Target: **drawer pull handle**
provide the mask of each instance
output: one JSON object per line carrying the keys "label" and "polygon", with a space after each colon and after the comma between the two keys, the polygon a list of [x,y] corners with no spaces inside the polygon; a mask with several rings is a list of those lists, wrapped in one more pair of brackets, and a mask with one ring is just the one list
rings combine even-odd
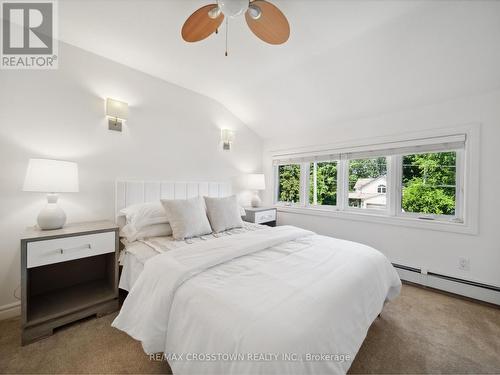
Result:
{"label": "drawer pull handle", "polygon": [[92,249],[91,244],[87,244],[85,245],[84,245],[76,247],[64,249],[63,248],[59,249],[60,254],[63,254],[68,251],[78,250],[87,249]]}

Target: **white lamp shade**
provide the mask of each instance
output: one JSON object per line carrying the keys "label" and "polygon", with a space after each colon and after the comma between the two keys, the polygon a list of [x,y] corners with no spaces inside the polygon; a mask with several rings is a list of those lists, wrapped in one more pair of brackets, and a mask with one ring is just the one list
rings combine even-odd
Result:
{"label": "white lamp shade", "polygon": [[110,117],[117,118],[123,120],[127,120],[128,118],[128,105],[127,103],[112,99],[108,98],[106,100],[106,115]]}
{"label": "white lamp shade", "polygon": [[44,159],[30,159],[26,173],[23,189],[23,191],[54,193],[73,192],[78,192],[79,190],[78,167],[76,163],[72,162]]}
{"label": "white lamp shade", "polygon": [[244,184],[246,189],[251,190],[265,190],[265,175],[263,174],[247,174],[244,180],[245,180]]}

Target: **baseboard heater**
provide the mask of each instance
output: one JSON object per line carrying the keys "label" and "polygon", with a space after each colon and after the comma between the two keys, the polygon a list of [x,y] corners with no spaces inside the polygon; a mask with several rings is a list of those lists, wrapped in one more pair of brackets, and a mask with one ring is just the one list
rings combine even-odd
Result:
{"label": "baseboard heater", "polygon": [[395,263],[392,263],[398,272],[401,279],[426,286],[475,299],[498,305],[500,305],[500,287],[463,279],[428,271],[427,273],[422,273],[421,269]]}

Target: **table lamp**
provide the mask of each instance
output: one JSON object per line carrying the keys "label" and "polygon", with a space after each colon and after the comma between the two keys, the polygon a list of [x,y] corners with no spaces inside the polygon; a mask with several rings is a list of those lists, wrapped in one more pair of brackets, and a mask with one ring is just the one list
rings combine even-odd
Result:
{"label": "table lamp", "polygon": [[37,219],[38,225],[41,229],[46,230],[59,229],[63,227],[66,221],[66,214],[57,203],[58,197],[58,193],[75,192],[79,192],[78,171],[78,167],[76,163],[64,161],[44,159],[30,159],[26,173],[23,190],[29,192],[43,192],[47,193],[47,204],[40,212]]}
{"label": "table lamp", "polygon": [[254,194],[251,200],[251,207],[259,207],[261,204],[261,200],[258,191],[261,190],[265,190],[265,174],[247,174],[246,177],[245,188],[249,190],[253,190]]}

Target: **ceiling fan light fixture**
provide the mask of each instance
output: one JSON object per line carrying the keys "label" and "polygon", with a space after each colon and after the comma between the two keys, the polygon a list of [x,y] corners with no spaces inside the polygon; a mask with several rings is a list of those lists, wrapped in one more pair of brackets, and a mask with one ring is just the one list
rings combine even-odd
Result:
{"label": "ceiling fan light fixture", "polygon": [[262,10],[256,5],[250,4],[247,11],[249,15],[253,20],[257,20],[261,18],[262,14]]}
{"label": "ceiling fan light fixture", "polygon": [[243,14],[249,7],[249,0],[218,0],[218,6],[226,17],[234,18],[239,16]]}
{"label": "ceiling fan light fixture", "polygon": [[217,19],[220,15],[222,12],[220,7],[218,6],[213,8],[208,12],[208,14],[209,18],[213,19]]}

